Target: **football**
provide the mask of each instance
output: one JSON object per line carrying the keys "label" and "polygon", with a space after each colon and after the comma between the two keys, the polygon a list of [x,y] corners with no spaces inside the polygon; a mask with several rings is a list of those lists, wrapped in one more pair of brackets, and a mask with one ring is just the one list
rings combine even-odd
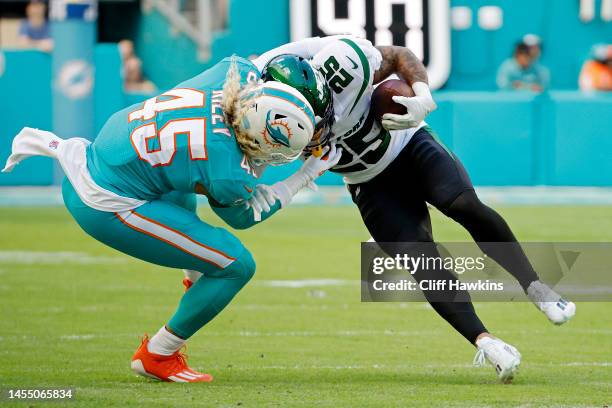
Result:
{"label": "football", "polygon": [[414,92],[409,84],[402,80],[396,79],[389,79],[379,84],[373,92],[371,102],[371,108],[376,119],[380,121],[383,115],[387,113],[398,114],[406,114],[406,109],[404,106],[393,101],[392,97],[399,95],[409,97],[414,96]]}

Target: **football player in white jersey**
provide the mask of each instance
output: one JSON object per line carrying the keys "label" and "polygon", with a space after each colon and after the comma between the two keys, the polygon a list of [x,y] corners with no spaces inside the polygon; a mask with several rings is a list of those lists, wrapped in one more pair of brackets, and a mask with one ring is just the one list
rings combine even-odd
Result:
{"label": "football player in white jersey", "polygon": [[[342,158],[332,170],[342,175],[369,231],[376,242],[434,242],[427,202],[467,229],[484,252],[502,266],[517,279],[531,300],[554,324],[563,324],[575,314],[575,304],[566,301],[540,281],[509,227],[501,216],[478,199],[466,170],[456,156],[443,145],[423,120],[436,106],[429,89],[426,68],[408,48],[393,46],[373,46],[369,41],[351,36],[333,36],[320,38],[311,38],[284,45],[263,54],[252,62],[262,71],[262,79],[283,82],[298,89],[313,106],[318,121],[314,139],[309,147],[313,152],[328,144],[342,150]],[[512,378],[522,358],[515,348],[490,335],[476,314],[467,292],[455,291],[442,295],[455,296],[468,301],[453,302],[429,292],[426,297],[434,309],[471,343],[478,348],[476,362],[482,363],[486,360],[495,367],[500,379],[506,381]],[[407,107],[406,115],[385,114],[380,124],[370,112],[370,103],[373,86],[395,73],[413,87],[415,97],[394,96],[394,101]],[[253,205],[269,209],[277,198],[285,206],[297,190],[274,185],[260,188],[268,191],[265,197],[253,198]],[[430,279],[457,280],[449,271],[442,269],[423,276],[418,272],[412,276],[417,280]],[[430,245],[432,253],[427,255],[440,257],[434,245]],[[486,243],[507,242],[501,251],[498,246]]]}

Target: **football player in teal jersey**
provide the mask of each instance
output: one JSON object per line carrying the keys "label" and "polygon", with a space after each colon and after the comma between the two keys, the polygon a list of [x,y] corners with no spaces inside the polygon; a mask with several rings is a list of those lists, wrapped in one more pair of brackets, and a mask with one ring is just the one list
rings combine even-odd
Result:
{"label": "football player in teal jersey", "polygon": [[138,374],[166,381],[183,382],[210,382],[213,376],[190,369],[181,350],[186,340],[222,311],[254,274],[255,263],[251,254],[236,237],[225,229],[211,226],[196,215],[194,193],[205,195],[215,213],[235,229],[247,228],[266,219],[288,203],[277,196],[276,189],[294,194],[340,160],[341,151],[331,147],[322,158],[313,157],[305,161],[299,171],[273,188],[258,185],[257,180],[266,165],[280,165],[297,159],[312,138],[318,121],[308,101],[295,89],[280,83],[262,84],[258,68],[245,59],[233,57],[226,59],[199,75],[160,95],[122,110],[111,116],[93,143],[77,138],[64,140],[49,132],[24,127],[13,143],[13,151],[4,170],[9,171],[18,163],[29,156],[42,155],[58,159],[67,176],[63,184],[63,198],[68,210],[84,231],[101,242],[124,253],[155,264],[190,271],[192,287],[184,294],[175,313],[151,339],[146,336],[132,359],[132,369]]}

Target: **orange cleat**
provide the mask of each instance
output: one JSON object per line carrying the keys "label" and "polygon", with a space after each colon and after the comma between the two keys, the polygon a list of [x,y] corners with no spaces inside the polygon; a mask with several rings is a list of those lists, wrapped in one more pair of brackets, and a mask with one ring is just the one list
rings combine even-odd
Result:
{"label": "orange cleat", "polygon": [[131,367],[137,374],[147,377],[169,382],[211,382],[214,378],[209,374],[200,373],[189,368],[186,361],[186,356],[180,350],[169,356],[160,355],[149,352],[147,347],[150,339],[145,335],[140,346],[132,358]]}
{"label": "orange cleat", "polygon": [[193,283],[190,279],[186,278],[184,278],[182,282],[184,287],[185,287],[185,293],[193,284]]}

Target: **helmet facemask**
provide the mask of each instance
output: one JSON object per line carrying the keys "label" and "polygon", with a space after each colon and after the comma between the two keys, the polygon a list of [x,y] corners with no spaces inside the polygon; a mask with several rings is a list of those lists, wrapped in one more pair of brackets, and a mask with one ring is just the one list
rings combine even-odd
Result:
{"label": "helmet facemask", "polygon": [[315,113],[317,121],[313,138],[305,150],[308,153],[318,151],[333,140],[333,136],[332,127],[335,121],[333,105],[330,92],[322,73],[318,70],[314,70],[315,76],[317,82],[318,94],[314,99],[319,101],[318,106],[318,113],[315,107]]}

